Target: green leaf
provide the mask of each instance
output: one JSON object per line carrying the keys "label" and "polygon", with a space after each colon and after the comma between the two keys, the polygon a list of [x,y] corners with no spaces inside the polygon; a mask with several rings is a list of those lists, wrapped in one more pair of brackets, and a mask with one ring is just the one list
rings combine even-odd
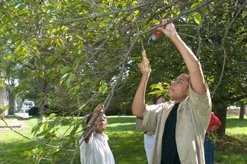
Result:
{"label": "green leaf", "polygon": [[170,84],[166,82],[162,82],[164,83],[162,84],[164,88],[168,89],[170,86]]}
{"label": "green leaf", "polygon": [[99,27],[101,28],[105,27],[105,23],[104,22],[100,22]]}
{"label": "green leaf", "polygon": [[134,6],[138,5],[138,2],[137,1],[133,1],[132,4]]}
{"label": "green leaf", "polygon": [[139,14],[139,10],[135,10],[134,13],[135,17]]}
{"label": "green leaf", "polygon": [[201,22],[201,14],[197,12],[196,13],[194,16],[194,19],[197,24],[199,25]]}
{"label": "green leaf", "polygon": [[73,68],[66,66],[64,67],[59,71],[63,74],[67,73]]}
{"label": "green leaf", "polygon": [[3,112],[9,109],[9,105],[7,105],[5,106],[1,109],[0,107],[0,115],[3,113],[5,113]]}
{"label": "green leaf", "polygon": [[164,93],[159,90],[155,90],[157,91],[152,91],[147,94],[151,95],[162,95],[160,94]]}
{"label": "green leaf", "polygon": [[44,132],[40,132],[42,133],[38,133],[36,136],[36,137],[40,137],[45,135],[47,133]]}
{"label": "green leaf", "polygon": [[100,83],[99,89],[100,93],[102,93],[104,95],[108,89],[108,87],[105,81],[103,80],[101,80]]}
{"label": "green leaf", "polygon": [[49,116],[49,119],[55,118],[56,116],[56,114],[55,113],[51,113]]}
{"label": "green leaf", "polygon": [[31,131],[31,134],[32,132],[35,136],[36,135],[38,131],[39,131],[42,126],[42,125],[43,124],[39,123],[33,127]]}
{"label": "green leaf", "polygon": [[164,89],[161,83],[157,83],[159,84],[153,84],[149,87],[153,90],[154,89],[164,90]]}
{"label": "green leaf", "polygon": [[64,33],[65,32],[68,30],[68,27],[66,26],[62,26],[61,29]]}
{"label": "green leaf", "polygon": [[68,78],[66,81],[66,85],[68,89],[69,88],[71,87],[71,82]]}
{"label": "green leaf", "polygon": [[69,77],[69,79],[71,82],[75,80],[75,74],[73,73],[71,73]]}
{"label": "green leaf", "polygon": [[202,3],[196,2],[192,4],[190,8],[193,8],[199,5],[200,4]]}
{"label": "green leaf", "polygon": [[24,45],[20,45],[14,50],[14,54],[18,54],[25,55],[26,54],[28,50],[26,46]]}
{"label": "green leaf", "polygon": [[71,88],[71,81],[72,83],[75,79],[75,74],[74,73],[70,73],[68,79],[66,81],[66,86],[69,88]]}
{"label": "green leaf", "polygon": [[83,41],[83,38],[81,36],[77,35],[76,36],[77,38]]}
{"label": "green leaf", "polygon": [[63,75],[60,80],[60,85],[64,83],[66,79],[69,75],[69,73],[67,73]]}

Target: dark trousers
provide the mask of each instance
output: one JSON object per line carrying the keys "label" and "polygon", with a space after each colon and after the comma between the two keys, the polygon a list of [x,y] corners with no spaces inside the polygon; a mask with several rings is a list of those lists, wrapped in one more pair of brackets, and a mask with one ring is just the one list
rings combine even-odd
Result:
{"label": "dark trousers", "polygon": [[214,162],[214,152],[215,144],[212,143],[207,136],[205,136],[204,145],[205,162],[205,164],[213,164]]}

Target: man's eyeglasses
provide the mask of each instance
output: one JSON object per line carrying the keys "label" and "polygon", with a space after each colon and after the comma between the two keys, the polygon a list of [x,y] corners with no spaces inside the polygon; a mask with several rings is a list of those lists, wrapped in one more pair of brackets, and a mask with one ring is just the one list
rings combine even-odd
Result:
{"label": "man's eyeglasses", "polygon": [[185,84],[186,83],[182,80],[178,78],[176,78],[172,80],[171,83],[181,84]]}

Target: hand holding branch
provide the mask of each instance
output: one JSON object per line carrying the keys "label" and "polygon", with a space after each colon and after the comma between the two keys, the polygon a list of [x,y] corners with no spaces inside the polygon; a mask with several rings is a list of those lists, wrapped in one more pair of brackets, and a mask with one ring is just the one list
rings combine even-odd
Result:
{"label": "hand holding branch", "polygon": [[102,104],[100,104],[96,106],[94,110],[93,114],[89,121],[87,125],[87,127],[84,131],[83,133],[84,139],[87,143],[90,137],[90,135],[94,130],[101,117],[103,116],[104,112],[104,105]]}
{"label": "hand holding branch", "polygon": [[138,64],[138,68],[139,68],[143,76],[144,75],[148,75],[149,76],[151,72],[151,66],[150,66],[148,58],[147,58],[145,50],[143,50],[142,53],[142,62]]}
{"label": "hand holding branch", "polygon": [[177,32],[175,26],[171,21],[169,24],[168,20],[164,19],[162,21],[161,19],[161,24],[164,25],[160,28],[157,28],[157,30],[158,30],[165,34],[167,37],[172,38],[172,37],[177,35]]}
{"label": "hand holding branch", "polygon": [[94,110],[94,112],[91,118],[88,123],[87,127],[90,127],[95,124],[97,119],[100,115],[100,114],[103,115],[104,111],[104,105],[102,104],[100,104],[96,106]]}

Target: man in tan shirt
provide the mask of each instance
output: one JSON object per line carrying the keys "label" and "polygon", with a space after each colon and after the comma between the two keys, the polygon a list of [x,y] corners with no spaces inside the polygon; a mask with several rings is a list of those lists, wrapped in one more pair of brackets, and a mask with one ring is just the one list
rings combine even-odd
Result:
{"label": "man in tan shirt", "polygon": [[158,30],[164,33],[175,45],[179,51],[189,71],[189,75],[185,74],[179,75],[176,79],[171,82],[171,86],[168,92],[168,96],[173,100],[165,103],[160,106],[155,105],[147,106],[145,104],[145,96],[146,86],[151,72],[151,68],[145,52],[142,53],[142,61],[138,66],[142,74],[141,80],[132,104],[132,113],[139,118],[143,118],[143,128],[147,131],[155,131],[155,141],[152,153],[151,164],[175,164],[179,163],[186,164],[205,164],[203,145],[205,132],[210,118],[211,106],[211,100],[209,91],[201,67],[200,63],[192,51],[183,41],[177,33],[175,27],[172,23],[167,24],[166,20],[162,20],[163,28],[158,28]]}
{"label": "man in tan shirt", "polygon": [[[144,146],[147,158],[148,163],[152,163],[151,162],[152,149],[154,144],[155,139],[154,136],[155,132],[153,131],[144,131]],[[157,105],[160,104],[164,103],[165,101],[165,96],[163,95],[157,95],[159,96],[155,96],[153,100],[153,103]],[[142,130],[142,119],[138,119],[137,117],[136,124],[136,128]]]}

